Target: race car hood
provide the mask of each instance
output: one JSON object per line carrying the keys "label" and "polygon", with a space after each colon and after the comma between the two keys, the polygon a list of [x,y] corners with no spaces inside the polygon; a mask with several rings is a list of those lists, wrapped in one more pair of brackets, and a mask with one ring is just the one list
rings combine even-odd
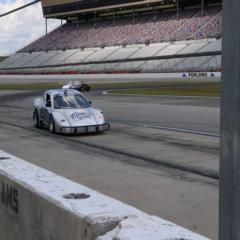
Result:
{"label": "race car hood", "polygon": [[100,110],[94,109],[90,107],[91,108],[75,109],[66,109],[54,110],[52,114],[56,123],[60,126],[68,126],[72,127],[83,126],[95,125],[99,125],[104,123],[104,119],[103,115]]}

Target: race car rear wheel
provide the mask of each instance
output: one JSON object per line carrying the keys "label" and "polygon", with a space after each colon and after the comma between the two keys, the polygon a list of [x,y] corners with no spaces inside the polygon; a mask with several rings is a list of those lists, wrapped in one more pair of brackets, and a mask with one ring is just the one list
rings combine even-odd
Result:
{"label": "race car rear wheel", "polygon": [[38,128],[39,128],[40,124],[39,125],[39,120],[38,111],[35,109],[33,113],[33,122],[35,127]]}
{"label": "race car rear wheel", "polygon": [[52,116],[50,116],[49,123],[49,129],[51,133],[55,133],[55,125],[54,120]]}
{"label": "race car rear wheel", "polygon": [[89,85],[86,85],[85,89],[87,90],[85,91],[90,91],[90,89],[91,89]]}

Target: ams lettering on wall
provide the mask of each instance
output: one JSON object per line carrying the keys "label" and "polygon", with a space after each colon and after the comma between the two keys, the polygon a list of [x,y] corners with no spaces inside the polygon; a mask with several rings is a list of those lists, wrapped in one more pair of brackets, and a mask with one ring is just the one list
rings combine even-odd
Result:
{"label": "ams lettering on wall", "polygon": [[16,214],[18,214],[19,210],[19,203],[18,199],[19,193],[18,195],[18,190],[14,188],[8,184],[2,182],[0,186],[0,207],[8,209]]}

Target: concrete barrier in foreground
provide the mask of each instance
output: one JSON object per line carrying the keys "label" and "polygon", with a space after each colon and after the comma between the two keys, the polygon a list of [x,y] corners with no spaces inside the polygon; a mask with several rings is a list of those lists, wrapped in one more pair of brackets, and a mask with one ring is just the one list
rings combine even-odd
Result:
{"label": "concrete barrier in foreground", "polygon": [[3,240],[142,240],[206,240],[208,239],[160,218],[148,215],[132,207],[64,178],[6,153],[0,150],[0,239]]}

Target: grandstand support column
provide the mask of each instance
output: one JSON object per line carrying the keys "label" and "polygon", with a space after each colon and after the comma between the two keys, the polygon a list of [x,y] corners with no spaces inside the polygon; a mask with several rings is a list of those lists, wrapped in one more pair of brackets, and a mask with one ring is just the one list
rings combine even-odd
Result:
{"label": "grandstand support column", "polygon": [[97,12],[95,10],[94,15],[94,29],[96,27],[97,19]]}
{"label": "grandstand support column", "polygon": [[48,32],[48,22],[46,17],[45,20],[45,30],[47,32],[45,32],[47,36]]}
{"label": "grandstand support column", "polygon": [[220,188],[219,221],[219,240],[240,240],[240,30],[239,26],[240,18],[240,0],[228,0],[223,2],[223,55],[222,53],[223,65],[222,84],[221,89],[222,93],[221,100],[221,135],[220,174]]}
{"label": "grandstand support column", "polygon": [[177,0],[177,17],[179,17],[179,0]]}
{"label": "grandstand support column", "polygon": [[133,8],[132,16],[133,18],[133,25],[135,22],[135,8]]}

